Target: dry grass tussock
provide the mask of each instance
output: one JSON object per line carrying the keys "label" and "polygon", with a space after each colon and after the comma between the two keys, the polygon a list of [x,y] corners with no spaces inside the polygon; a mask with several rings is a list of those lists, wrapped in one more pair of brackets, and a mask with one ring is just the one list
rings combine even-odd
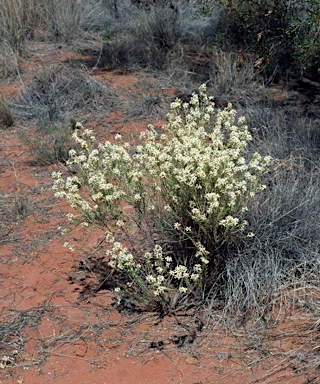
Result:
{"label": "dry grass tussock", "polygon": [[218,20],[218,16],[198,19],[194,17],[198,8],[196,3],[186,3],[166,2],[162,5],[151,4],[146,8],[140,8],[128,1],[117,1],[117,8],[109,11],[114,16],[108,18],[108,37],[103,47],[100,64],[109,68],[133,66],[147,68],[159,69],[163,70],[167,68],[173,57],[183,55],[193,47],[206,46],[213,41],[212,36]]}
{"label": "dry grass tussock", "polygon": [[13,115],[3,94],[0,91],[0,127],[8,127],[12,126],[14,122]]}
{"label": "dry grass tussock", "polygon": [[19,65],[18,60],[18,55],[7,42],[3,41],[2,42],[0,41],[0,79],[3,79],[16,75],[18,70]]}
{"label": "dry grass tussock", "polygon": [[40,164],[52,164],[58,161],[65,162],[68,158],[68,153],[74,143],[71,140],[72,130],[77,119],[86,112],[110,111],[117,102],[117,94],[105,85],[100,83],[93,78],[85,71],[78,69],[73,69],[71,73],[69,69],[63,65],[57,65],[45,69],[34,76],[29,85],[25,87],[19,101],[18,99],[14,104],[16,115],[23,120],[35,120],[37,134],[34,136],[23,130],[20,131],[20,137],[28,146],[33,158],[33,163]]}
{"label": "dry grass tussock", "polygon": [[0,4],[0,37],[1,42],[6,42],[15,51],[22,53],[28,35],[31,34],[36,25],[36,20],[38,20],[37,13],[37,0],[2,0]]}
{"label": "dry grass tussock", "polygon": [[94,18],[97,17],[97,12],[96,7],[101,2],[95,2],[91,0],[64,0],[59,2],[52,0],[45,0],[43,1],[38,1],[38,14],[41,21],[41,27],[50,32],[51,37],[59,41],[71,42],[74,38],[78,38],[85,30],[89,30],[91,25],[94,21]]}
{"label": "dry grass tussock", "polygon": [[17,105],[17,114],[24,118],[30,119],[35,118],[39,124],[49,122],[60,121],[67,117],[73,117],[80,114],[80,111],[89,110],[109,110],[116,103],[117,97],[116,93],[110,90],[108,86],[97,81],[86,71],[79,69],[70,70],[67,66],[62,64],[51,66],[36,74],[30,82],[28,86],[24,87],[21,97]]}
{"label": "dry grass tussock", "polygon": [[22,55],[24,51],[26,41],[33,38],[38,30],[49,32],[51,39],[68,42],[75,38],[80,36],[84,29],[88,30],[99,13],[96,6],[100,4],[91,0],[65,0],[57,2],[53,0],[2,0],[0,4],[0,42],[8,44],[12,50]]}
{"label": "dry grass tussock", "polygon": [[253,151],[258,148],[261,153],[271,155],[275,161],[269,174],[265,176],[265,181],[268,186],[267,190],[258,196],[252,202],[248,220],[255,236],[249,243],[240,244],[236,251],[237,257],[229,260],[226,267],[225,285],[226,309],[241,316],[245,313],[258,315],[262,317],[274,315],[272,308],[277,309],[280,305],[291,306],[298,302],[318,317],[320,312],[319,299],[320,247],[319,226],[320,208],[319,151],[320,135],[318,130],[317,121],[306,117],[301,112],[292,110],[289,116],[282,110],[274,107],[257,105],[252,111],[249,123],[260,128],[254,131]]}
{"label": "dry grass tussock", "polygon": [[208,73],[207,75],[209,84],[213,87],[215,94],[227,99],[245,100],[262,91],[263,80],[259,73],[259,71],[255,64],[256,60],[255,55],[236,53],[237,52],[225,51],[215,47],[210,53],[209,57]]}

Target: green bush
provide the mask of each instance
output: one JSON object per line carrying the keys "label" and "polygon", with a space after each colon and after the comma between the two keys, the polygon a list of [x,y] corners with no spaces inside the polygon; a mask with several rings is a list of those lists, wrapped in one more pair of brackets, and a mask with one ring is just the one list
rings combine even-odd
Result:
{"label": "green bush", "polygon": [[[259,55],[257,64],[272,72],[284,72],[288,70],[293,70],[303,74],[310,70],[319,67],[320,49],[320,0],[294,0],[289,2],[285,0],[274,1],[270,0],[239,0],[229,1],[218,1],[224,11],[225,17],[223,24],[227,26],[225,31],[227,37],[243,48]],[[205,4],[215,4],[216,2],[209,0]]]}
{"label": "green bush", "polygon": [[139,308],[159,308],[163,311],[173,310],[180,302],[180,307],[203,299],[225,267],[229,249],[238,238],[252,237],[245,219],[249,202],[257,192],[266,187],[259,182],[259,176],[266,171],[270,158],[263,158],[256,152],[250,158],[246,154],[246,148],[251,138],[243,118],[236,119],[236,112],[229,107],[223,110],[215,110],[213,100],[206,95],[204,85],[192,97],[190,103],[183,103],[177,99],[171,106],[172,111],[168,116],[170,121],[159,134],[151,125],[141,136],[141,144],[134,148],[123,142],[121,135],[116,135],[115,141],[96,145],[91,131],[83,130],[80,124],[74,135],[75,141],[83,149],[79,151],[71,150],[68,165],[73,175],[65,178],[60,172],[53,173],[56,196],[67,200],[80,215],[69,215],[70,219],[87,226],[98,226],[106,230],[106,238],[110,246],[108,251],[109,265],[120,277],[116,290],[120,299],[126,299]]}

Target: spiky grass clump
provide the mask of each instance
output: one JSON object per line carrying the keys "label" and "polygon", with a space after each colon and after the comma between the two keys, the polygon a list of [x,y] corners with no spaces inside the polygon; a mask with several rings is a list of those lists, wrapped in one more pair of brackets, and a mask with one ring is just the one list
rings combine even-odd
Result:
{"label": "spiky grass clump", "polygon": [[250,242],[246,242],[245,246],[237,245],[233,258],[228,260],[226,267],[226,276],[224,280],[225,311],[234,318],[243,318],[244,314],[256,317],[260,316],[265,320],[286,312],[289,307],[307,308],[318,316],[319,310],[320,238],[319,234],[320,222],[320,209],[319,150],[320,138],[318,122],[314,117],[306,117],[298,107],[288,107],[280,108],[273,102],[260,102],[245,108],[248,125],[257,127],[250,151],[257,151],[264,155],[271,155],[274,160],[272,172],[264,176],[264,181],[268,186],[267,190],[257,196],[252,203],[247,218],[255,235]]}
{"label": "spiky grass clump", "polygon": [[83,70],[74,70],[71,74],[69,69],[62,65],[54,65],[35,75],[29,86],[25,88],[20,101],[20,105],[26,105],[30,111],[27,116],[38,120],[38,126],[43,125],[43,130],[49,122],[62,121],[66,116],[74,114],[77,111],[83,110],[87,107],[98,109],[112,106],[116,99],[115,93],[110,91],[108,87],[98,82]]}

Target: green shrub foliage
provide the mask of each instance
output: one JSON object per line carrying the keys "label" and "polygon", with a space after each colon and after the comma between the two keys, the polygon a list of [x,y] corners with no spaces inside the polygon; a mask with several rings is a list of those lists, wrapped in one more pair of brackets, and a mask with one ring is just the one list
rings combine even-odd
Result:
{"label": "green shrub foliage", "polygon": [[[224,23],[227,27],[226,32],[231,40],[246,49],[259,55],[258,65],[274,72],[292,70],[305,74],[319,68],[320,48],[320,0],[295,0],[291,1],[283,0],[276,1],[270,0],[222,0],[218,2],[225,13]],[[204,4],[211,6],[217,2],[204,0]],[[208,8],[204,11],[208,13]]]}

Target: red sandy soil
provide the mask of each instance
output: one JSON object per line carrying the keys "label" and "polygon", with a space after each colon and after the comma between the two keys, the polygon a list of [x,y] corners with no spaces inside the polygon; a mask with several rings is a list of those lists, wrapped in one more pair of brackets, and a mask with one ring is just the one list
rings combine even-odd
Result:
{"label": "red sandy soil", "polygon": [[[159,320],[156,313],[130,314],[119,313],[115,307],[112,293],[106,290],[82,294],[86,283],[95,284],[97,276],[83,273],[78,266],[86,263],[86,254],[80,251],[72,252],[62,246],[65,240],[59,227],[66,225],[65,214],[71,211],[68,205],[54,198],[51,175],[53,170],[58,170],[61,165],[37,166],[30,164],[31,156],[17,134],[21,126],[17,123],[12,129],[1,131],[0,164],[1,221],[0,226],[0,315],[0,359],[3,367],[0,371],[0,384],[13,383],[40,384],[44,383],[69,384],[167,384],[172,383],[195,384],[210,384],[285,383],[290,384],[319,383],[320,370],[310,362],[320,350],[319,330],[312,328],[316,320],[309,312],[282,310],[279,316],[275,313],[272,327],[253,321],[240,325],[222,323],[219,311],[196,311],[190,315],[172,316]],[[90,118],[90,125],[98,136],[106,136],[106,129],[129,136],[145,128],[146,121],[119,122],[119,111],[104,117]],[[126,94],[138,88],[141,74],[96,71],[95,78]],[[78,56],[65,47],[58,50],[37,51],[23,66],[26,79],[44,64],[53,61],[57,62]],[[80,231],[73,234],[89,246],[94,247],[100,236],[100,232]],[[3,84],[2,90],[10,100],[20,90],[21,82]],[[171,97],[175,90],[168,89],[160,92]]]}

